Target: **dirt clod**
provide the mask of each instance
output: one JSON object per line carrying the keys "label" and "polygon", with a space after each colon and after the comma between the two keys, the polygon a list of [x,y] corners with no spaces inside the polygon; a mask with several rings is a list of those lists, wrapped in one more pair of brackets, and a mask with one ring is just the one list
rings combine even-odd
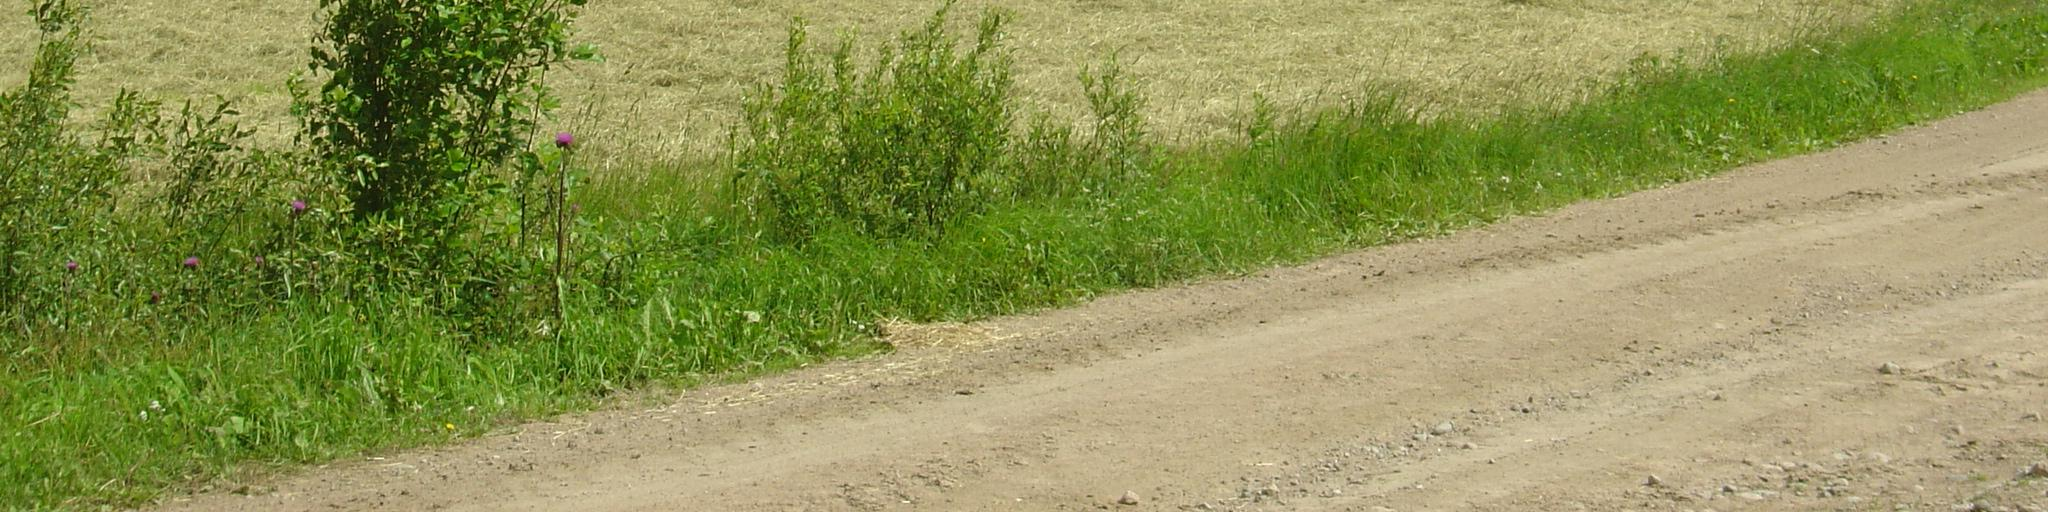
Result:
{"label": "dirt clod", "polygon": [[1133,491],[1125,491],[1117,500],[1118,504],[1127,506],[1140,504],[1141,500],[1138,494]]}

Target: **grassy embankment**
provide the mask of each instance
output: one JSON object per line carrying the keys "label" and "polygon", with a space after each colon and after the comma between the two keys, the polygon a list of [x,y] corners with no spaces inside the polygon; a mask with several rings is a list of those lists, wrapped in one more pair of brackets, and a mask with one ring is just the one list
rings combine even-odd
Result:
{"label": "grassy embankment", "polygon": [[[1115,190],[1008,198],[947,219],[935,233],[882,237],[869,230],[806,227],[800,243],[771,235],[731,203],[722,179],[675,177],[593,191],[588,200],[595,232],[630,233],[633,264],[616,291],[575,301],[558,342],[448,342],[460,328],[396,295],[385,301],[306,301],[142,329],[60,358],[35,356],[36,348],[10,344],[0,394],[0,505],[33,508],[138,503],[165,489],[233,473],[245,463],[309,462],[478,434],[509,420],[583,407],[617,390],[652,382],[688,382],[708,375],[766,371],[873,350],[867,339],[877,318],[961,319],[1069,304],[1098,293],[1294,262],[1336,251],[1447,232],[1509,216],[1706,175],[1748,162],[1815,150],[2011,97],[2048,79],[2048,7],[2034,2],[1944,0],[1853,28],[1811,36],[1770,52],[1730,56],[1705,67],[1642,62],[1611,90],[1571,107],[1516,109],[1492,116],[1415,118],[1391,92],[1349,106],[1247,119],[1246,139],[1168,150],[1145,172],[1117,178]],[[703,176],[702,169],[654,169],[675,176]]]}

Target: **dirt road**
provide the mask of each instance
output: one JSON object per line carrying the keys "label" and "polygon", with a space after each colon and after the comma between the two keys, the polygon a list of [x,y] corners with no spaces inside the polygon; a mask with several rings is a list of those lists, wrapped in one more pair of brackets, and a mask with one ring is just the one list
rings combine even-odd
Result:
{"label": "dirt road", "polygon": [[2048,510],[2048,465],[2026,478],[2026,468],[2048,457],[2048,226],[2048,93],[1824,154],[1757,166],[1712,179],[1580,206],[1437,240],[1366,251],[1248,277],[1106,298],[1084,307],[969,326],[904,329],[904,350],[882,358],[825,365],[755,382],[692,391],[444,449],[349,463],[251,487],[253,495],[215,494],[170,500],[173,510],[1834,510]]}

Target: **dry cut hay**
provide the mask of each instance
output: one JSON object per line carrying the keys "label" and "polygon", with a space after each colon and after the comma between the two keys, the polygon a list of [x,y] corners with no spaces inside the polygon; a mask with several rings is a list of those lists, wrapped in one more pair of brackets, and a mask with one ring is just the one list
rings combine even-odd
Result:
{"label": "dry cut hay", "polygon": [[918,348],[967,349],[991,344],[1014,336],[1001,333],[988,325],[951,322],[915,323],[892,319],[879,321],[880,333],[879,340],[897,350]]}
{"label": "dry cut hay", "polygon": [[[1067,0],[1024,2],[965,1],[959,7],[961,24],[983,7],[999,6],[1016,14],[1011,42],[1018,51],[1018,85],[1030,107],[1072,117],[1084,112],[1075,77],[1079,67],[1120,51],[1151,97],[1150,117],[1162,133],[1185,140],[1230,132],[1256,92],[1280,103],[1339,101],[1345,93],[1388,84],[1445,108],[1486,108],[1514,101],[1571,97],[1641,54],[1697,55],[1783,40],[1805,28],[1856,20],[1907,0],[1304,0]],[[600,44],[609,60],[560,73],[552,80],[569,101],[562,121],[590,135],[584,138],[633,154],[686,155],[715,151],[750,85],[774,76],[789,19],[803,17],[823,36],[844,31],[871,42],[916,23],[939,5],[936,0],[601,0],[593,3],[579,24],[583,39]],[[97,2],[98,54],[84,68],[80,88],[85,104],[101,104],[119,88],[141,89],[171,99],[217,94],[236,101],[274,137],[289,126],[283,80],[302,66],[316,2],[309,0],[122,0]],[[0,85],[21,82],[33,42],[29,19],[17,14],[0,20]]]}

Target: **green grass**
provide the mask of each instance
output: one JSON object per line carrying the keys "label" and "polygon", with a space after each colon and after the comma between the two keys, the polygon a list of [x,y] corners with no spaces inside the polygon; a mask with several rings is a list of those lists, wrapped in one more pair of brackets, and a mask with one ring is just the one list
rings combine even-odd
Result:
{"label": "green grass", "polygon": [[205,323],[135,327],[136,339],[89,341],[88,357],[57,366],[8,363],[0,372],[0,506],[27,510],[145,503],[166,489],[195,486],[276,465],[320,461],[480,434],[506,422],[590,406],[621,389],[788,368],[819,359],[865,354],[876,319],[964,319],[1071,304],[1100,293],[1292,263],[1346,249],[1428,236],[1589,198],[1607,197],[1722,171],[1748,162],[1811,151],[2012,97],[2048,81],[2048,5],[2018,0],[1941,0],[1859,28],[1814,36],[1765,54],[1731,56],[1703,67],[1644,61],[1609,93],[1566,107],[1531,107],[1490,116],[1417,118],[1394,96],[1278,117],[1254,139],[1170,150],[1160,172],[1117,193],[1004,201],[952,222],[942,236],[901,241],[826,229],[799,245],[768,242],[684,173],[704,173],[690,168],[661,170],[642,185],[598,191],[592,196],[598,231],[628,233],[641,250],[615,250],[624,286],[612,295],[579,297],[560,342],[452,340],[457,327],[399,296],[382,302],[294,304],[256,315],[221,315]]}

